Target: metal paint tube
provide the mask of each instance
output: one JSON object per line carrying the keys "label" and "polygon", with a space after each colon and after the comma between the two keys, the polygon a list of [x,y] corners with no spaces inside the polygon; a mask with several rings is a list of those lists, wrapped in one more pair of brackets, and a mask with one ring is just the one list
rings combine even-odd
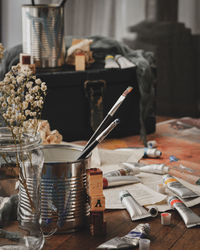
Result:
{"label": "metal paint tube", "polygon": [[196,214],[181,201],[178,197],[174,196],[170,196],[168,199],[168,203],[172,208],[176,209],[182,218],[187,228],[190,228],[195,226],[200,225],[200,217]]}
{"label": "metal paint tube", "polygon": [[138,177],[134,176],[112,176],[110,177],[104,177],[103,180],[103,188],[113,187],[116,186],[126,185],[140,182],[140,179]]}
{"label": "metal paint tube", "polygon": [[127,167],[113,171],[108,172],[104,174],[104,177],[119,176],[132,176],[136,174],[139,174],[140,173],[140,169],[138,168],[132,168]]}
{"label": "metal paint tube", "polygon": [[105,57],[105,66],[103,67],[108,68],[120,68],[119,64],[115,61],[113,56],[111,55],[109,55]]}
{"label": "metal paint tube", "polygon": [[144,148],[144,156],[142,157],[147,158],[159,158],[162,154],[163,153],[155,148]]}
{"label": "metal paint tube", "polygon": [[125,207],[127,210],[130,216],[132,221],[134,221],[148,217],[154,216],[153,217],[157,216],[158,212],[158,209],[155,207],[151,207],[149,211],[147,210],[137,202],[129,192],[124,190],[120,192],[119,196],[122,203]]}
{"label": "metal paint tube", "polygon": [[190,198],[196,197],[200,196],[188,188],[186,187],[175,178],[168,174],[163,176],[163,182],[167,187],[167,188],[173,192],[181,198]]}
{"label": "metal paint tube", "polygon": [[120,55],[116,55],[115,57],[115,61],[120,65],[120,68],[125,68],[136,67],[136,65],[126,58],[124,56]]}
{"label": "metal paint tube", "polygon": [[147,141],[147,147],[150,148],[156,148],[157,146],[157,142],[154,140],[150,141]]}
{"label": "metal paint tube", "polygon": [[147,165],[140,163],[135,163],[127,162],[129,163],[124,163],[122,164],[129,168],[136,169],[134,168],[139,168],[140,172],[152,173],[157,174],[164,174],[168,173],[169,167],[168,167],[163,164],[151,164]]}
{"label": "metal paint tube", "polygon": [[147,238],[150,232],[150,225],[147,223],[143,224],[139,224],[132,230],[126,235],[121,237],[116,237],[98,246],[97,249],[118,249],[134,247],[138,246],[140,238]]}

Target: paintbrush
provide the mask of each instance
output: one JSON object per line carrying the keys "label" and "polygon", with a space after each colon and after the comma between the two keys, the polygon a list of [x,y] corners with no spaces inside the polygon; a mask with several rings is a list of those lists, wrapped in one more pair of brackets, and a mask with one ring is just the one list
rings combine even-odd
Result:
{"label": "paintbrush", "polygon": [[84,148],[77,160],[84,159],[102,140],[104,140],[105,137],[118,125],[120,121],[118,120],[120,119],[115,119],[107,128],[100,133],[92,143],[88,146]]}
{"label": "paintbrush", "polygon": [[85,147],[88,147],[91,142],[92,144],[92,142],[99,133],[102,132],[111,121],[115,113],[123,102],[128,94],[132,91],[133,88],[129,86],[118,99],[110,110],[107,114],[103,121],[101,123],[91,137],[87,143]]}

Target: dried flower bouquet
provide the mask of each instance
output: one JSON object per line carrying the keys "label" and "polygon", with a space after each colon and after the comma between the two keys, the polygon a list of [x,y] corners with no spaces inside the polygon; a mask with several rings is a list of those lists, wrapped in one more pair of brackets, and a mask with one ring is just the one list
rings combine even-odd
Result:
{"label": "dried flower bouquet", "polygon": [[[47,89],[46,83],[42,81],[34,75],[29,67],[24,67],[24,65],[19,64],[12,67],[10,71],[6,74],[4,79],[0,83],[0,115],[2,116],[4,124],[10,130],[14,144],[22,147],[23,142],[24,134],[29,134],[33,136],[36,136],[38,128],[38,120],[41,116],[41,112],[42,110]],[[32,200],[29,193],[26,181],[26,174],[27,154],[26,156],[20,153],[20,157],[17,153],[12,157],[8,154],[0,153],[1,157],[1,165],[7,166],[7,167],[12,169],[13,164],[18,168],[20,177],[19,179],[25,190],[30,203],[33,210],[35,210]],[[30,164],[32,164],[31,160],[32,158],[31,151],[28,156]],[[2,165],[2,159],[5,162]]]}

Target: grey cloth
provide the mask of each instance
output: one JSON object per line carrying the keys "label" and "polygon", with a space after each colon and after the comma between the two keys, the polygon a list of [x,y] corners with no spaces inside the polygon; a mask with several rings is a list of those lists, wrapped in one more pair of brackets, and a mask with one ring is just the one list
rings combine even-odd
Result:
{"label": "grey cloth", "polygon": [[[145,125],[147,117],[151,116],[155,116],[155,101],[154,74],[152,73],[152,69],[155,65],[154,55],[153,52],[146,52],[142,50],[134,50],[130,48],[126,45],[111,38],[104,37],[100,36],[92,36],[86,38],[93,39],[93,43],[91,45],[91,49],[93,52],[94,59],[100,63],[104,64],[104,60],[106,55],[111,54],[113,55],[120,54],[124,56],[131,61],[136,64],[137,68],[136,69],[137,77],[141,99],[140,97],[140,127],[141,125],[140,134],[145,146],[146,146],[146,132]],[[22,45],[18,45],[5,52],[5,56],[0,65],[0,80],[3,80],[5,73],[9,71],[11,67],[19,62],[19,55],[22,51]],[[65,37],[66,51],[71,45],[73,37]]]}

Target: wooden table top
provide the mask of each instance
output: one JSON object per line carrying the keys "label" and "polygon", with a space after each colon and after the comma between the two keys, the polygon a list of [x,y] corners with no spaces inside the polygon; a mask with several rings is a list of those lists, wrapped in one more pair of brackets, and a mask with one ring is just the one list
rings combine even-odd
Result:
{"label": "wooden table top", "polygon": [[[160,213],[156,218],[147,218],[136,222],[132,222],[126,210],[105,210],[105,219],[107,223],[107,232],[105,236],[92,237],[87,229],[85,229],[74,233],[61,235],[54,235],[46,240],[43,250],[63,250],[67,249],[72,250],[92,250],[102,243],[116,236],[123,236],[138,225],[140,223],[149,223],[151,228],[150,236],[151,242],[150,249],[157,250],[173,249],[175,250],[179,249],[182,250],[187,249],[195,250],[200,249],[200,229],[198,227],[187,229],[179,214],[175,211],[170,211],[172,214],[172,223],[168,226],[161,225]],[[148,136],[147,140],[156,140],[158,144],[158,149],[163,152],[162,157],[159,159],[149,161],[148,159],[142,160],[148,162],[154,162],[161,163],[159,162],[169,163],[169,156],[173,154],[180,159],[200,163],[200,142],[191,141],[176,137],[174,138],[172,134],[164,133],[159,127],[154,134]],[[140,140],[139,136],[131,136],[126,138],[116,139],[107,139],[100,147],[111,149],[120,147],[143,146],[142,142]],[[200,215],[200,204],[191,208],[194,212]]]}

